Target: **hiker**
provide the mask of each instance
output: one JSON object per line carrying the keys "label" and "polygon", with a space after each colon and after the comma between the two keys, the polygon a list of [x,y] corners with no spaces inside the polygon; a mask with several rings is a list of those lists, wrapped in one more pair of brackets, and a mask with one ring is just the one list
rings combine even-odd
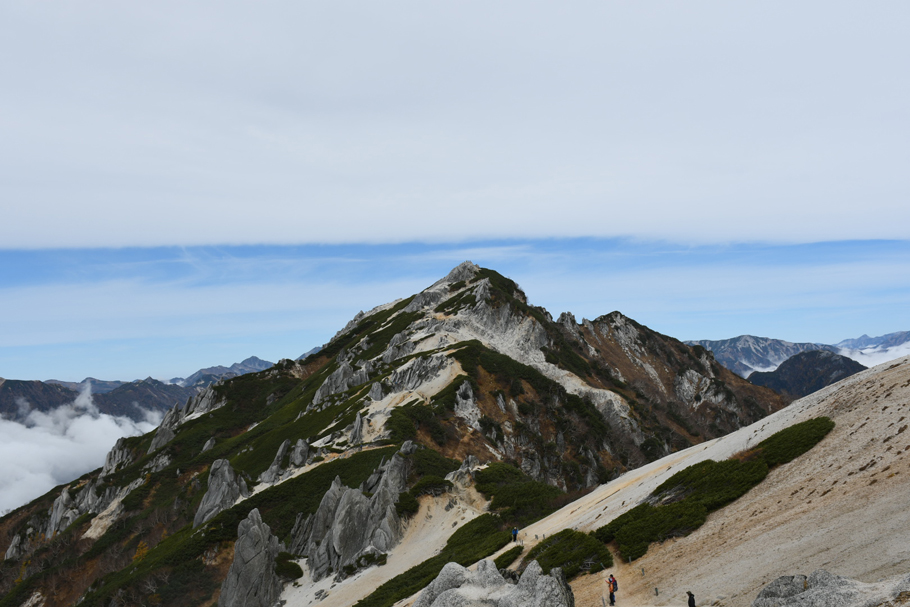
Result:
{"label": "hiker", "polygon": [[609,593],[609,598],[611,606],[615,605],[615,594],[618,589],[618,583],[614,576],[611,574],[608,579],[607,582]]}
{"label": "hiker", "polygon": [[518,531],[517,527],[513,527],[512,532],[512,541],[517,543],[518,539]]}
{"label": "hiker", "polygon": [[695,598],[691,591],[687,591],[688,599],[688,607],[696,607]]}

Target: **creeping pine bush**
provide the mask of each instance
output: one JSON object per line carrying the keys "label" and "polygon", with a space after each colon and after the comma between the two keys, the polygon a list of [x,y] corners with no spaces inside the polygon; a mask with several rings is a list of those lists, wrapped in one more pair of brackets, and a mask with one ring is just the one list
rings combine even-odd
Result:
{"label": "creeping pine bush", "polygon": [[543,541],[533,548],[523,560],[524,565],[536,559],[544,573],[549,573],[552,568],[561,567],[567,579],[572,579],[585,569],[587,563],[589,572],[593,573],[612,566],[614,561],[612,555],[605,545],[590,535],[570,529],[565,529]]}
{"label": "creeping pine bush", "polygon": [[279,552],[275,565],[275,572],[279,577],[291,580],[298,579],[303,576],[303,572],[301,568],[297,563],[293,562],[295,557],[291,554],[286,552]]}
{"label": "creeping pine bush", "polygon": [[497,569],[501,570],[506,568],[512,564],[521,554],[523,550],[523,546],[516,546],[502,554],[494,560]]}
{"label": "creeping pine bush", "polygon": [[487,468],[477,472],[475,476],[476,488],[487,497],[492,499],[490,509],[500,512],[501,516],[509,523],[524,526],[558,509],[557,500],[564,494],[560,489],[531,479],[518,469],[505,463],[494,462]]}
{"label": "creeping pine bush", "polygon": [[704,523],[708,514],[738,499],[766,477],[770,468],[787,463],[806,452],[823,439],[834,426],[834,422],[826,417],[819,417],[790,427],[775,434],[760,443],[752,450],[722,462],[707,460],[689,467],[675,474],[655,489],[648,502],[639,505],[595,531],[593,535],[603,543],[615,541],[623,559],[637,559],[646,553],[651,542],[689,534]]}

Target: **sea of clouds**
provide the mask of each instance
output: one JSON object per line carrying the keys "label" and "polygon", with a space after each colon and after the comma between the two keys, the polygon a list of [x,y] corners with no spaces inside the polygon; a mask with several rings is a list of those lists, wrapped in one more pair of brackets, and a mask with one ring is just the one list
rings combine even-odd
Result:
{"label": "sea of clouds", "polygon": [[88,383],[75,401],[48,412],[32,410],[27,402],[19,401],[20,416],[25,415],[22,423],[0,418],[0,515],[42,495],[57,485],[71,481],[103,465],[106,455],[118,438],[146,433],[157,427],[161,420],[161,413],[145,411],[145,421],[137,422],[126,417],[114,416],[100,412],[92,400],[90,387]]}

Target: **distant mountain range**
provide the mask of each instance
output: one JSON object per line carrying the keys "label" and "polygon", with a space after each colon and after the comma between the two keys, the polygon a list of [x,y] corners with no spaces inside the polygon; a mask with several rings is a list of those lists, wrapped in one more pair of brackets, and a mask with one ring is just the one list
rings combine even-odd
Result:
{"label": "distant mountain range", "polygon": [[855,339],[847,339],[833,345],[818,343],[795,343],[784,340],[746,335],[724,340],[700,340],[684,342],[690,345],[699,345],[711,351],[717,361],[742,377],[749,378],[753,372],[772,372],[785,361],[800,352],[815,351],[829,351],[851,359],[865,366],[870,367],[910,354],[910,332],[903,331],[872,338],[866,335]]}
{"label": "distant mountain range", "polygon": [[26,418],[30,410],[49,411],[74,401],[88,383],[91,387],[93,401],[100,412],[112,415],[128,417],[136,421],[145,420],[148,411],[165,413],[176,404],[183,404],[190,398],[217,381],[267,369],[275,364],[253,356],[229,367],[217,366],[201,369],[186,378],[176,378],[167,383],[148,378],[131,382],[98,380],[90,377],[80,382],[67,382],[59,380],[36,381],[26,380],[7,380],[0,378],[0,414],[3,418],[20,422]]}
{"label": "distant mountain range", "polygon": [[791,399],[801,398],[868,368],[847,357],[826,350],[802,351],[787,359],[774,371],[767,372],[755,371],[749,377],[749,381],[754,384],[767,387]]}
{"label": "distant mountain range", "polygon": [[217,381],[267,369],[275,364],[252,356],[239,363],[234,363],[229,367],[217,366],[201,369],[186,378],[172,378],[169,383],[187,387],[195,387],[201,389]]}

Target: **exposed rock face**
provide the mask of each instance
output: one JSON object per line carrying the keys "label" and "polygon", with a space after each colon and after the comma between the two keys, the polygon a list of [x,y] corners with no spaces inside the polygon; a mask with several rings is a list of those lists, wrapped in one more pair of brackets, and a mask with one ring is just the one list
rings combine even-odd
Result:
{"label": "exposed rock face", "polygon": [[342,362],[337,370],[329,375],[317,391],[313,399],[313,406],[318,405],[325,401],[327,397],[337,393],[345,391],[353,385],[352,380],[354,373],[353,369],[350,364],[346,362]]}
{"label": "exposed rock face", "polygon": [[65,487],[48,512],[49,518],[45,532],[46,537],[51,538],[57,533],[64,530],[81,515],[92,512],[97,513],[102,512],[116,499],[121,499],[145,482],[144,476],[136,479],[127,486],[122,488],[107,485],[100,494],[98,488],[104,486],[100,476],[85,484],[75,494],[74,498],[70,491],[71,487]]}
{"label": "exposed rock face", "polygon": [[238,538],[234,547],[234,559],[222,587],[218,603],[219,607],[272,607],[277,601],[283,585],[275,572],[275,560],[280,550],[279,540],[271,533],[270,528],[262,520],[258,509],[253,509],[245,520],[238,525]]}
{"label": "exposed rock face", "polygon": [[353,446],[361,444],[363,441],[363,434],[362,430],[363,424],[362,418],[360,412],[358,412],[354,421],[349,440],[349,444]]}
{"label": "exposed rock face", "polygon": [[[368,554],[386,553],[401,539],[402,525],[395,508],[399,493],[406,490],[409,461],[397,452],[388,462],[384,462],[359,489],[344,487],[338,477],[324,496],[317,511],[305,519],[299,516],[292,532],[291,553],[305,554],[313,580],[325,578],[331,571],[338,572],[347,565],[358,566],[359,559]],[[407,454],[414,448],[408,442],[401,452]],[[372,492],[369,498],[363,492]]]}
{"label": "exposed rock face", "polygon": [[479,562],[476,572],[472,572],[458,564],[452,562],[445,565],[436,579],[427,586],[412,607],[574,607],[574,596],[560,568],[554,568],[549,575],[543,575],[539,565],[535,560],[526,568],[517,585],[510,584],[501,576],[490,559]]}
{"label": "exposed rock face", "polygon": [[474,480],[474,469],[479,466],[479,460],[473,455],[469,455],[463,462],[459,469],[451,472],[446,475],[445,479],[451,482],[459,488],[464,488],[473,484]]}
{"label": "exposed rock face", "polygon": [[259,476],[258,481],[265,483],[272,484],[280,478],[284,471],[282,464],[290,447],[290,439],[285,439],[280,446],[272,463],[268,469]]}
{"label": "exposed rock face", "polygon": [[201,453],[203,453],[209,450],[215,446],[216,442],[214,438],[214,437],[207,440],[202,449]]}
{"label": "exposed rock face", "polygon": [[482,415],[474,399],[473,391],[470,382],[465,381],[459,387],[456,394],[455,415],[464,419],[467,424],[476,430],[480,430],[479,421]]}
{"label": "exposed rock face", "polygon": [[302,466],[307,462],[309,451],[309,442],[303,439],[298,439],[291,453],[290,460],[291,465],[298,467]]}
{"label": "exposed rock face", "polygon": [[830,573],[824,570],[817,570],[808,577],[801,575],[779,577],[762,589],[753,603],[752,607],[863,607],[910,604],[910,576],[901,576],[877,583],[864,583]]}
{"label": "exposed rock face", "polygon": [[194,528],[209,521],[222,511],[233,506],[239,497],[249,497],[249,491],[243,478],[235,473],[227,459],[219,459],[212,463],[208,483],[208,489],[201,502],[194,519]]}
{"label": "exposed rock face", "polygon": [[398,392],[415,389],[422,384],[434,378],[452,363],[445,355],[437,355],[428,357],[424,356],[416,358],[394,371],[387,381],[392,392]]}
{"label": "exposed rock face", "polygon": [[114,472],[118,469],[132,463],[132,455],[130,451],[126,446],[126,437],[117,440],[114,446],[106,457],[105,463],[100,474],[103,477],[108,475]]}

